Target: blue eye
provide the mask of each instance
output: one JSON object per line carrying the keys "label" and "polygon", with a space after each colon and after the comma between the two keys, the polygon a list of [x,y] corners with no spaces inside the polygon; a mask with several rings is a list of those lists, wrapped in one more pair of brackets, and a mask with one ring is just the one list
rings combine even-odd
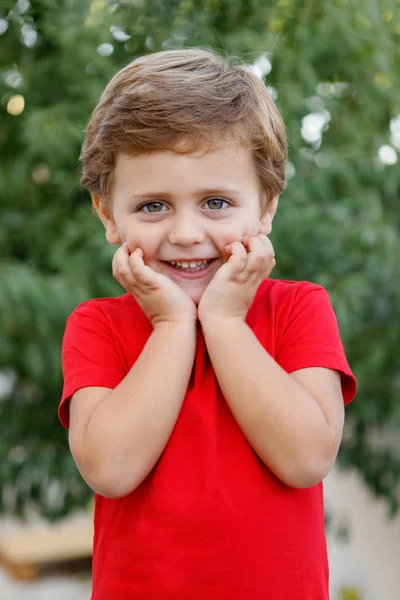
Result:
{"label": "blue eye", "polygon": [[[161,209],[165,206],[164,204],[160,202],[154,201],[155,202],[150,202],[141,206],[138,210],[142,210],[146,213],[156,213],[165,212]],[[143,210],[145,209],[149,208],[147,210]]]}
{"label": "blue eye", "polygon": [[219,198],[212,198],[206,202],[211,210],[220,210],[224,207],[221,205],[225,204],[229,206],[229,204],[226,200]]}

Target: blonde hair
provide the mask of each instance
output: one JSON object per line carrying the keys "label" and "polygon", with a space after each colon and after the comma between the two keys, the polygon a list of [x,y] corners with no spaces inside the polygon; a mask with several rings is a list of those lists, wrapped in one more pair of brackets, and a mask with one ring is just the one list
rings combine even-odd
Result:
{"label": "blonde hair", "polygon": [[251,148],[257,175],[268,202],[285,188],[285,164],[287,157],[287,147],[284,123],[265,85],[247,66],[234,64],[211,51],[198,49],[184,49],[159,52],[138,58],[117,73],[107,85],[87,125],[85,140],[80,157],[83,165],[82,186],[106,201],[111,200],[114,170],[118,153],[137,154],[166,149],[178,152],[182,141],[191,142],[184,144],[184,152],[190,152],[211,142],[217,136],[230,137]]}

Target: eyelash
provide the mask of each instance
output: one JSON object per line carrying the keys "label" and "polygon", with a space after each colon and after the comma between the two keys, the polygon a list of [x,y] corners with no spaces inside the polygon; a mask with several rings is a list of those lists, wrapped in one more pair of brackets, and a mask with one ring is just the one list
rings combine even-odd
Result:
{"label": "eyelash", "polygon": [[[143,209],[151,205],[158,204],[165,206],[161,201],[151,201],[153,202],[148,202],[139,206],[137,210],[140,212],[141,211],[145,212],[147,214],[160,214],[165,211],[162,210],[153,212],[149,211],[144,211]],[[218,200],[218,201],[225,202],[228,206],[230,205],[228,201],[222,198],[216,197],[214,198],[210,198],[205,202],[207,203],[211,201]],[[218,212],[224,209],[209,209],[214,212]]]}

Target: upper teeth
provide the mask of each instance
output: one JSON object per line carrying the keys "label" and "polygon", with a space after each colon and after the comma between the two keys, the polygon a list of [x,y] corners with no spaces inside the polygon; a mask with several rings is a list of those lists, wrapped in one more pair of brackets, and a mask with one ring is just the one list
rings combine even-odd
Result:
{"label": "upper teeth", "polygon": [[177,266],[179,266],[185,268],[194,268],[200,266],[206,265],[210,262],[209,260],[206,260],[202,261],[193,261],[187,262],[173,261],[169,261],[172,265]]}

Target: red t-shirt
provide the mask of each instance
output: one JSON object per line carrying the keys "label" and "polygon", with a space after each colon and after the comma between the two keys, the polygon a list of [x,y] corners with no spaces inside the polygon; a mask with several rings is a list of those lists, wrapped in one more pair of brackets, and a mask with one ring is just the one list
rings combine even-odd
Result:
{"label": "red t-shirt", "polygon": [[[136,490],[121,499],[108,499],[96,494],[92,600],[326,600],[329,596],[322,484],[306,489],[291,489],[274,476],[251,448],[234,418],[220,390],[199,328],[193,374],[177,422],[166,447],[153,470]],[[268,353],[289,373],[305,367],[325,367],[341,372],[344,403],[348,402],[355,396],[356,384],[345,357],[335,317],[326,290],[311,283],[267,280],[260,285],[247,317],[247,323]],[[83,303],[69,316],[63,346],[64,391],[59,410],[60,421],[68,428],[68,400],[77,389],[89,386],[115,387],[126,375],[140,354],[151,332],[151,326],[133,297],[127,293],[121,297],[93,300]]]}

